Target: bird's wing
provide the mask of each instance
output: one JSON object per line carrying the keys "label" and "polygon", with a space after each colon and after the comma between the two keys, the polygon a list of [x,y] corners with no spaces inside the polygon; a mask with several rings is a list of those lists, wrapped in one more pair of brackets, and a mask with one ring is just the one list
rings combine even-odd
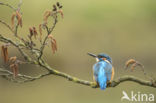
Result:
{"label": "bird's wing", "polygon": [[100,68],[104,69],[104,70],[106,74],[107,80],[109,80],[110,81],[113,73],[112,72],[112,65],[111,64],[104,61],[100,61],[102,62],[96,62],[98,63],[94,64],[93,69],[93,71],[95,79],[97,78]]}
{"label": "bird's wing", "polygon": [[113,69],[111,64],[106,62],[105,67],[105,69],[104,67],[106,74],[108,82],[109,81],[110,81],[113,73],[112,69],[113,71]]}
{"label": "bird's wing", "polygon": [[107,85],[107,77],[105,71],[105,69],[101,66],[99,69],[98,75],[97,79],[101,90],[102,88],[102,90],[106,89]]}
{"label": "bird's wing", "polygon": [[101,63],[97,62],[98,63],[94,64],[93,69],[93,77],[97,83],[97,78],[100,66],[101,66]]}
{"label": "bird's wing", "polygon": [[100,88],[103,90],[106,88],[107,84],[107,79],[108,81],[107,75],[105,71],[107,67],[107,63],[103,61],[99,62],[97,62],[94,66],[93,68],[94,72],[95,81],[99,84]]}

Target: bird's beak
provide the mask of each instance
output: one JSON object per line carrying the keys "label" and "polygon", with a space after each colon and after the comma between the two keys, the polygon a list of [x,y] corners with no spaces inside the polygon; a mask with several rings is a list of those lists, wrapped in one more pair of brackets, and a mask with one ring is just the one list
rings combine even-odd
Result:
{"label": "bird's beak", "polygon": [[96,55],[91,53],[87,53],[88,55],[96,58],[97,56]]}

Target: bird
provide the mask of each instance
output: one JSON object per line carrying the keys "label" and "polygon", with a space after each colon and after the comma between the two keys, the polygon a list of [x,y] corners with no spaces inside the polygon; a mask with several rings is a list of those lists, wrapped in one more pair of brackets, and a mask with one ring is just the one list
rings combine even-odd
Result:
{"label": "bird", "polygon": [[95,58],[96,58],[96,62],[93,66],[93,79],[96,84],[97,82],[97,84],[100,88],[101,90],[105,90],[107,86],[107,83],[111,83],[112,79],[113,80],[115,72],[114,71],[114,67],[112,65],[112,60],[110,56],[104,53],[101,53],[97,55],[90,53],[87,54]]}

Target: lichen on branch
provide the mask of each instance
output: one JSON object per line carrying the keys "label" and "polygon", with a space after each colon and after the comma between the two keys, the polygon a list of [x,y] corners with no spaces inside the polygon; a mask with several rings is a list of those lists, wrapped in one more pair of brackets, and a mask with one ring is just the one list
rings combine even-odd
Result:
{"label": "lichen on branch", "polygon": [[[52,10],[46,10],[43,16],[43,23],[40,23],[38,27],[40,31],[37,31],[37,28],[33,26],[30,26],[28,30],[29,34],[27,36],[29,37],[26,39],[22,38],[22,35],[18,33],[18,28],[20,25],[21,29],[23,24],[22,17],[22,12],[20,8],[22,3],[22,2],[19,3],[17,8],[14,7],[6,3],[4,3],[0,2],[0,6],[1,5],[11,8],[13,11],[11,19],[11,26],[3,20],[0,20],[1,25],[2,24],[12,32],[14,37],[16,38],[16,41],[13,40],[4,36],[4,34],[0,34],[0,42],[2,42],[1,49],[2,56],[4,61],[4,65],[9,65],[10,69],[6,66],[2,67],[0,67],[0,76],[1,76],[6,79],[16,83],[23,83],[32,81],[40,79],[46,76],[53,75],[62,77],[72,82],[88,86],[95,88],[98,88],[98,85],[94,82],[83,80],[76,77],[71,76],[67,74],[56,70],[49,66],[43,58],[45,46],[46,47],[50,41],[50,44],[52,49],[52,53],[56,53],[58,46],[57,48],[56,40],[53,35],[53,31],[58,21],[58,16],[64,17],[63,11],[62,8],[63,7],[58,1],[55,5],[54,3]],[[107,87],[115,87],[124,82],[129,81],[135,82],[141,85],[143,85],[156,88],[156,81],[155,79],[147,80],[140,79],[136,77],[132,76],[125,75],[125,76],[119,78],[112,81],[112,82],[108,83]],[[46,70],[46,73],[42,74],[39,75],[35,77],[27,75],[28,74],[22,74],[17,70],[20,69],[18,65],[22,65],[23,64],[31,64],[39,66]],[[24,61],[20,60],[19,60],[17,56],[10,57],[9,54],[10,53],[9,48],[11,46],[18,50],[21,55],[24,59]],[[132,64],[131,69],[133,71],[136,66],[140,66],[143,67],[142,64],[137,61],[133,59],[132,59],[126,62],[126,69],[130,64],[131,66]],[[48,26],[48,19],[51,17],[54,21],[52,25]],[[37,49],[36,44],[35,40],[38,40],[40,43],[40,47],[38,48]],[[45,30],[47,34],[43,34],[43,30]],[[25,51],[29,51],[28,55]],[[31,55],[35,55],[35,57],[33,56]]]}

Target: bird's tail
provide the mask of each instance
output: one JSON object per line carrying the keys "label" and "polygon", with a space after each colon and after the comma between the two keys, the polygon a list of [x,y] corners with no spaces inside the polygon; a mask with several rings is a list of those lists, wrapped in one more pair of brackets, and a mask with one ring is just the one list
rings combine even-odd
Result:
{"label": "bird's tail", "polygon": [[101,90],[105,90],[107,85],[107,79],[106,74],[103,68],[101,68],[99,69],[98,78],[98,82]]}

